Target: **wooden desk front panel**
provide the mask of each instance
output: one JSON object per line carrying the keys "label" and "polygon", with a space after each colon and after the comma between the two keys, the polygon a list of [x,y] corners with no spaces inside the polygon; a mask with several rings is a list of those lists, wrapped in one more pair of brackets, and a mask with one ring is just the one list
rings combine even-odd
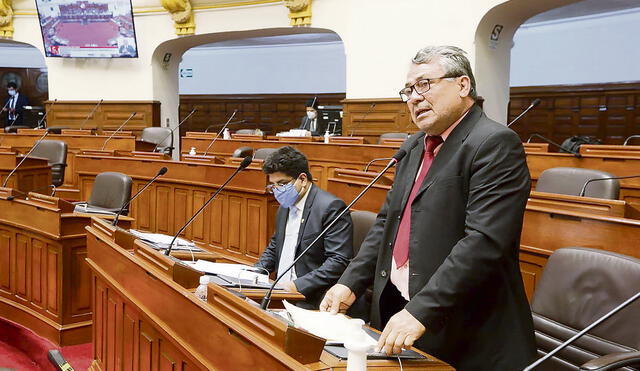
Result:
{"label": "wooden desk front panel", "polygon": [[[6,186],[26,193],[35,190],[39,190],[40,193],[47,193],[48,191],[46,187],[51,184],[51,169],[48,167],[34,168],[18,168],[14,174],[9,179]],[[8,176],[12,169],[0,169],[0,185],[4,182],[7,176]]]}
{"label": "wooden desk front panel", "polygon": [[[167,174],[160,178],[132,203],[130,215],[135,219],[134,228],[146,231],[174,235],[184,224],[209,198],[235,169],[227,166],[193,164],[169,161],[81,156],[79,173],[81,196],[86,199],[90,194],[96,174],[103,171],[114,171],[123,172],[133,178],[132,195],[142,188],[161,166],[169,168]],[[227,251],[228,255],[237,257],[238,261],[249,262],[256,261],[266,246],[275,228],[275,215],[278,205],[274,198],[265,192],[266,178],[260,169],[248,168],[239,174],[229,185],[181,235],[186,239],[206,243],[214,248]]]}

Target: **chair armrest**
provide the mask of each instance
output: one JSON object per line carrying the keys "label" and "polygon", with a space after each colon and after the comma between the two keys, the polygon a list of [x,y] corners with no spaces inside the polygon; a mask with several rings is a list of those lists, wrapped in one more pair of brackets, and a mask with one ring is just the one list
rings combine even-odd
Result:
{"label": "chair armrest", "polygon": [[613,353],[588,361],[580,367],[580,370],[591,371],[600,371],[615,370],[622,367],[629,366],[640,365],[640,351],[634,351],[630,352],[621,352]]}

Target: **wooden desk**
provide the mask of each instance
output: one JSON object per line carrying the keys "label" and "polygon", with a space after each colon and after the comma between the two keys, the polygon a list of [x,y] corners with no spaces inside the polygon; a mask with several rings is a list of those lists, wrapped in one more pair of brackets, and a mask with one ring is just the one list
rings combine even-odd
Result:
{"label": "wooden desk", "polygon": [[[51,169],[48,163],[47,159],[29,156],[8,180],[7,187],[26,193],[37,190],[38,192],[45,193],[49,191],[47,188],[51,183]],[[0,187],[10,173],[20,162],[24,157],[18,156],[13,152],[0,152]]]}
{"label": "wooden desk", "polygon": [[[377,175],[377,173],[369,172],[356,171],[348,169],[334,169],[328,181],[328,186],[327,191],[348,202],[354,199]],[[366,210],[378,213],[386,197],[386,193],[390,190],[393,183],[393,179],[385,175],[378,180],[369,190],[353,207],[356,210]]]}
{"label": "wooden desk", "polygon": [[[29,200],[19,199],[8,200],[12,190],[0,189],[0,244],[0,316],[20,324],[60,346],[85,343],[91,340],[91,287],[90,272],[85,262],[86,252],[86,228],[92,215],[72,213],[74,206],[58,198],[30,193]],[[126,227],[131,219],[125,217],[120,223]]]}
{"label": "wooden desk", "polygon": [[[345,370],[346,363],[321,350],[323,341],[302,331],[287,326],[284,322],[217,286],[209,283],[208,302],[201,301],[190,290],[177,283],[171,261],[163,260],[152,251],[138,250],[141,246],[123,246],[119,244],[114,230],[95,218],[88,230],[88,263],[93,273],[94,303],[93,360],[90,370],[146,369],[152,370]],[[443,362],[431,357],[427,360],[403,362],[404,369],[423,370],[454,370]],[[396,360],[381,360],[368,362],[369,369],[398,369]],[[143,254],[150,254],[156,257],[155,263],[148,260]]]}
{"label": "wooden desk", "polygon": [[[99,135],[85,135],[81,134],[73,135],[48,134],[46,140],[60,140],[67,143],[68,149],[64,183],[58,190],[57,194],[61,197],[72,200],[80,200],[79,185],[76,170],[76,162],[75,158],[84,150],[94,149],[101,150],[109,136]],[[4,146],[8,146],[21,153],[26,153],[39,138],[42,134],[28,132],[25,134],[12,134],[0,133],[0,142]],[[135,136],[114,136],[105,144],[105,150],[130,152],[136,150]]]}
{"label": "wooden desk", "polygon": [[[640,155],[633,155],[630,149],[628,152],[615,155],[605,148],[596,150],[591,148],[599,146],[589,146],[583,145],[580,150],[584,153],[580,159],[571,154],[553,153],[539,153],[529,152],[526,156],[532,180],[533,189],[535,189],[535,183],[543,171],[550,168],[559,167],[571,167],[595,169],[605,171],[617,176],[640,175]],[[640,219],[640,178],[620,179],[620,199],[626,201],[629,206],[629,212],[628,217],[636,219]],[[624,147],[622,146],[601,146],[604,147]],[[638,146],[627,146],[639,148]]]}
{"label": "wooden desk", "polygon": [[[397,152],[397,147],[387,145],[353,144],[331,143],[327,144],[320,142],[293,142],[268,140],[260,141],[236,140],[217,140],[208,153],[218,157],[230,157],[234,150],[240,147],[246,146],[254,148],[277,148],[287,145],[292,145],[305,154],[308,158],[311,172],[318,186],[326,190],[328,186],[328,180],[333,170],[339,168],[357,170],[362,170],[370,160],[377,158],[390,158]],[[182,137],[182,148],[188,148],[195,147],[198,153],[203,153],[212,140],[201,135]],[[379,170],[384,166],[385,162],[379,162],[371,166],[371,171]],[[393,174],[393,169],[389,172]]]}
{"label": "wooden desk", "polygon": [[528,200],[527,206],[535,206],[560,209],[564,210],[580,212],[597,215],[604,215],[618,217],[625,217],[626,213],[631,213],[625,201],[567,195],[532,191]]}
{"label": "wooden desk", "polygon": [[[163,166],[169,171],[132,202],[130,215],[135,218],[135,229],[173,235],[238,167],[228,165],[127,157],[91,156],[79,155],[77,159],[77,169],[82,199],[86,199],[91,191],[95,177],[99,172],[112,171],[125,173],[133,179],[132,194],[134,194],[148,182]],[[267,177],[260,169],[251,167],[242,171],[186,230],[183,236],[188,239],[203,243],[210,247],[215,251],[225,252],[234,257],[236,262],[253,264],[267,245],[275,227],[275,214],[279,205],[272,195],[266,193]]]}

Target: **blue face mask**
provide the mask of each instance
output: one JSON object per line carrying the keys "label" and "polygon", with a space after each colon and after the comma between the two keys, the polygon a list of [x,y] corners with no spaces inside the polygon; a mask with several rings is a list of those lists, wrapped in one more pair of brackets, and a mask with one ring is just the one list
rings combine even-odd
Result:
{"label": "blue face mask", "polygon": [[13,89],[9,89],[11,90],[8,90],[8,94],[11,96],[15,96],[16,92],[17,91]]}
{"label": "blue face mask", "polygon": [[299,194],[295,188],[293,183],[289,183],[280,187],[274,187],[273,192],[274,196],[281,206],[285,208],[289,208],[294,205],[299,196]]}

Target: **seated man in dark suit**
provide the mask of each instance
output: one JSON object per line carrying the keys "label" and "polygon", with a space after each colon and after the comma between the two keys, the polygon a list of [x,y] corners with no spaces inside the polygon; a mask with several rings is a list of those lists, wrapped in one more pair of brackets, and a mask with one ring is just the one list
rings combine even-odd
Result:
{"label": "seated man in dark suit", "polygon": [[280,206],[276,215],[276,227],[269,244],[255,265],[284,276],[281,281],[288,291],[297,291],[303,294],[306,300],[296,305],[309,309],[317,309],[326,290],[337,282],[353,255],[352,240],[352,220],[348,213],[342,216],[332,227],[295,265],[290,271],[284,272],[293,261],[346,206],[343,201],[313,185],[312,178],[306,157],[290,145],[279,149],[268,157],[263,164],[263,170],[268,176],[270,184],[268,188],[274,195]]}
{"label": "seated man in dark suit", "polygon": [[29,101],[25,95],[19,93],[17,85],[15,82],[8,82],[7,87],[8,97],[3,107],[2,111],[7,113],[6,118],[6,126],[15,125],[19,125],[23,124],[24,116],[24,108],[22,107],[29,105]]}
{"label": "seated man in dark suit", "polygon": [[308,100],[305,105],[306,107],[306,115],[301,119],[301,123],[299,129],[309,130],[313,136],[323,135],[326,129],[320,119],[319,121],[318,107],[318,103],[317,96],[313,98]]}

